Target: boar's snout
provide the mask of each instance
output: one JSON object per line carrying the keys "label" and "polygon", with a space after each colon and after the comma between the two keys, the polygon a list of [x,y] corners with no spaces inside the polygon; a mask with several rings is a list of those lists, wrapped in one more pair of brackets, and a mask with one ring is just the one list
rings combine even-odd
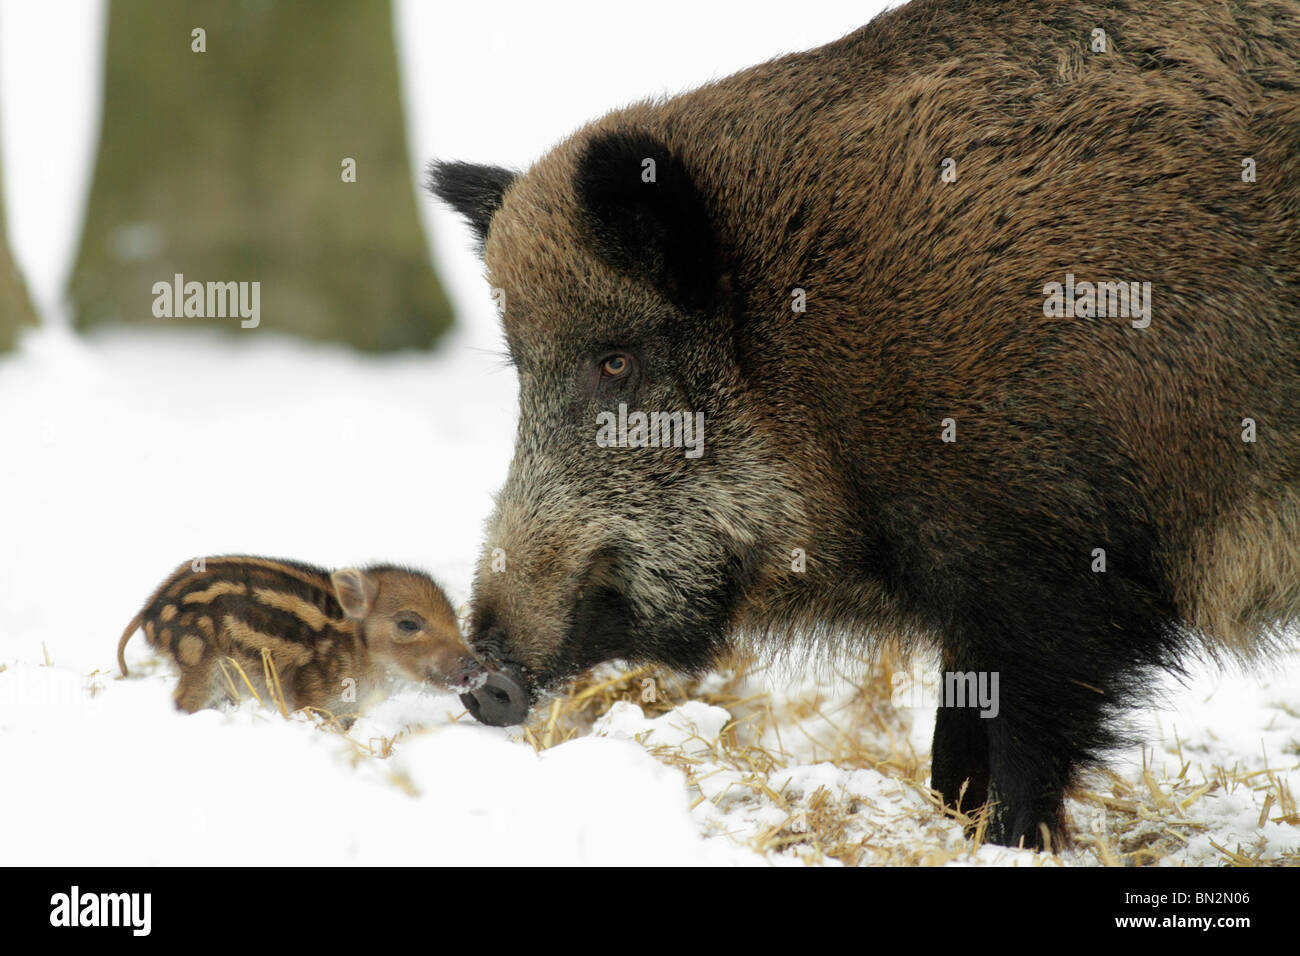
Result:
{"label": "boar's snout", "polygon": [[473,717],[482,723],[493,726],[507,726],[522,723],[530,708],[529,695],[522,676],[516,668],[508,665],[499,669],[488,672],[485,680],[476,688],[459,697]]}

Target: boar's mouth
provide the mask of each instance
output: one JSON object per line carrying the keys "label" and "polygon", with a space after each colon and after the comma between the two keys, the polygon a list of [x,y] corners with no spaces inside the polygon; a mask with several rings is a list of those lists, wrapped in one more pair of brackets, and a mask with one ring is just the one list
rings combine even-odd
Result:
{"label": "boar's mouth", "polygon": [[698,672],[713,664],[725,646],[728,623],[747,575],[744,561],[729,558],[719,584],[694,594],[688,607],[651,613],[648,620],[634,610],[616,552],[603,552],[596,562],[573,608],[551,680],[569,678],[594,665],[618,658],[633,664],[662,665],[685,672]]}
{"label": "boar's mouth", "polygon": [[572,676],[590,667],[608,660],[621,657],[632,658],[638,656],[633,640],[636,629],[634,617],[630,604],[622,591],[614,585],[608,583],[584,589],[575,604],[557,660],[557,677]]}
{"label": "boar's mouth", "polygon": [[479,686],[460,697],[472,715],[481,722],[499,727],[524,722],[534,701],[543,692],[597,664],[614,659],[665,665],[686,672],[697,672],[712,664],[725,646],[726,624],[748,571],[743,560],[730,559],[723,583],[697,596],[691,613],[683,619],[641,621],[627,596],[616,552],[598,553],[578,589],[560,644],[541,665],[525,667],[513,659],[517,643],[527,635],[508,635],[503,628],[487,620],[479,638],[473,641],[476,655],[489,675]]}
{"label": "boar's mouth", "polygon": [[459,698],[475,719],[482,723],[493,726],[507,726],[522,723],[531,707],[532,698],[526,673],[520,665],[504,657],[505,632],[500,627],[489,627],[475,644],[473,656],[476,666],[464,676],[466,691]]}
{"label": "boar's mouth", "polygon": [[483,670],[460,699],[475,719],[491,726],[507,726],[522,723],[527,716],[536,695],[542,690],[580,672],[590,666],[626,653],[614,649],[625,647],[630,630],[624,622],[628,621],[627,604],[622,595],[612,589],[602,588],[579,601],[565,640],[555,665],[544,674],[529,674],[519,665],[502,659],[489,642],[484,641]]}
{"label": "boar's mouth", "polygon": [[543,667],[525,668],[514,660],[512,650],[521,637],[508,635],[503,628],[490,622],[473,644],[484,674],[460,699],[479,722],[495,726],[506,726],[523,722],[538,694],[594,665],[616,657],[636,656],[629,640],[634,633],[632,609],[618,582],[617,555],[610,551],[600,551],[593,557],[578,589],[562,640]]}

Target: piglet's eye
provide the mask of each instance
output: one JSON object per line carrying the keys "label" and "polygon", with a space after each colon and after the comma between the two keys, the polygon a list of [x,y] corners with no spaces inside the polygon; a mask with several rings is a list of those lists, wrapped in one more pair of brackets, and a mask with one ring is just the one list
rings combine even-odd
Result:
{"label": "piglet's eye", "polygon": [[419,630],[419,624],[415,621],[411,619],[402,619],[396,622],[398,629],[405,633],[413,633]]}
{"label": "piglet's eye", "polygon": [[621,354],[615,354],[605,359],[601,366],[602,374],[607,378],[612,379],[619,378],[627,374],[631,367],[631,362],[628,356]]}

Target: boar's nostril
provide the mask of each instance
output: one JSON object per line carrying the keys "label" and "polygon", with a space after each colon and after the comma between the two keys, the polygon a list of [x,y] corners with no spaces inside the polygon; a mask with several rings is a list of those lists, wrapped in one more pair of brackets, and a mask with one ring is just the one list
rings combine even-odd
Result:
{"label": "boar's nostril", "polygon": [[529,697],[522,683],[505,669],[490,673],[481,686],[474,690],[461,695],[461,701],[478,721],[493,726],[506,726],[521,723],[529,711]]}

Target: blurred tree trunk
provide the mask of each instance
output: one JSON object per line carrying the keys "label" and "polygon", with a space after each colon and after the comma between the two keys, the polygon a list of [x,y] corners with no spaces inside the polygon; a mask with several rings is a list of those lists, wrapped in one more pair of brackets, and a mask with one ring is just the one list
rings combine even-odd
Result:
{"label": "blurred tree trunk", "polygon": [[36,317],[21,276],[18,271],[8,245],[3,196],[3,184],[0,178],[0,353],[8,351],[13,347],[18,330],[22,327],[36,325]]}
{"label": "blurred tree trunk", "polygon": [[[241,327],[240,317],[157,317],[156,283],[199,283],[260,282],[260,329],[345,341],[368,351],[429,346],[451,322],[450,307],[431,266],[417,211],[408,155],[389,2],[342,0],[302,3],[285,0],[112,0],[109,13],[103,124],[93,188],[71,289],[78,328],[113,321]],[[207,52],[195,52],[195,29],[202,28]],[[355,182],[343,181],[346,160],[355,161]]]}

